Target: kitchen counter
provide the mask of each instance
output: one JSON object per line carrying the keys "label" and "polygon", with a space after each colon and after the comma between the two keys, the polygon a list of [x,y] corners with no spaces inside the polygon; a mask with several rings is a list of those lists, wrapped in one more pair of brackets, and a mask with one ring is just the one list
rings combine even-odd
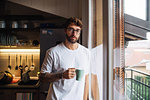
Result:
{"label": "kitchen counter", "polygon": [[20,77],[15,77],[12,81],[12,83],[8,84],[3,84],[1,85],[0,83],[0,89],[7,89],[5,88],[10,89],[35,89],[39,88],[40,84],[40,82],[38,78],[39,77],[30,77],[30,81],[28,83],[24,83],[19,81],[20,79]]}
{"label": "kitchen counter", "polygon": [[40,81],[36,80],[36,84],[31,84],[33,85],[29,84],[24,85],[26,84],[20,84],[19,86],[19,82],[15,83],[8,84],[2,85],[0,85],[0,98],[5,98],[5,100],[26,100],[21,98],[24,98],[29,97],[29,99],[27,100],[39,100],[39,92],[40,94],[39,89],[40,85]]}
{"label": "kitchen counter", "polygon": [[39,88],[40,84],[39,80],[36,85],[25,85],[21,84],[23,85],[18,85],[18,81],[17,83],[13,83],[9,84],[0,85],[0,89],[8,88],[12,88],[19,89],[17,88],[21,89],[25,88],[25,89],[29,88],[27,89],[34,89]]}

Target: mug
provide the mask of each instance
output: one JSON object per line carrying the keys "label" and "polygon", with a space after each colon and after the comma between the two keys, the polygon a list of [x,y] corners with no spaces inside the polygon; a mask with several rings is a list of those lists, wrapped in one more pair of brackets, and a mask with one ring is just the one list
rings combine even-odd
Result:
{"label": "mug", "polygon": [[84,70],[82,69],[76,69],[76,80],[78,81],[82,80],[82,78],[84,74]]}

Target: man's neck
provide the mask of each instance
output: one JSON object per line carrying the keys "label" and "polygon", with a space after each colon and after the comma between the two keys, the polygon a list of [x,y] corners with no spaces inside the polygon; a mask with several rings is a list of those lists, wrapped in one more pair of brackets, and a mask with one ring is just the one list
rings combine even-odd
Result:
{"label": "man's neck", "polygon": [[66,40],[64,43],[64,44],[68,49],[73,50],[77,49],[78,47],[78,43],[70,43],[70,42]]}

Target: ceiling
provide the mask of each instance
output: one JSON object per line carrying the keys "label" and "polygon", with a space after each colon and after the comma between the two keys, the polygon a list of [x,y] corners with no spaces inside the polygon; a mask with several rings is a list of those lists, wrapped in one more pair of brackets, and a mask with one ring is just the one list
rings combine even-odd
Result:
{"label": "ceiling", "polygon": [[[53,14],[44,12],[43,11],[39,11],[39,10],[24,6],[19,4],[13,3],[9,1],[6,2],[7,1],[4,0],[0,1],[1,3],[1,5],[5,4],[5,8],[4,5],[3,8],[1,6],[0,9],[2,9],[4,9],[0,11],[3,11],[3,15],[0,15],[0,19],[11,20],[36,20],[44,22],[55,23],[64,23],[62,22],[66,21],[66,19],[60,16],[57,16]],[[5,3],[2,3],[2,1],[6,1],[5,2]]]}

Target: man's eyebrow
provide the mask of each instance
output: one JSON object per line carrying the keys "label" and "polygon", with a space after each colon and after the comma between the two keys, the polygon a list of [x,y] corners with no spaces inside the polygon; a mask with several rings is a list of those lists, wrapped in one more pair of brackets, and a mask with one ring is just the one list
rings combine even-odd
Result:
{"label": "man's eyebrow", "polygon": [[[72,27],[67,27],[70,28],[75,29]],[[76,28],[79,29],[80,31],[80,28]]]}

